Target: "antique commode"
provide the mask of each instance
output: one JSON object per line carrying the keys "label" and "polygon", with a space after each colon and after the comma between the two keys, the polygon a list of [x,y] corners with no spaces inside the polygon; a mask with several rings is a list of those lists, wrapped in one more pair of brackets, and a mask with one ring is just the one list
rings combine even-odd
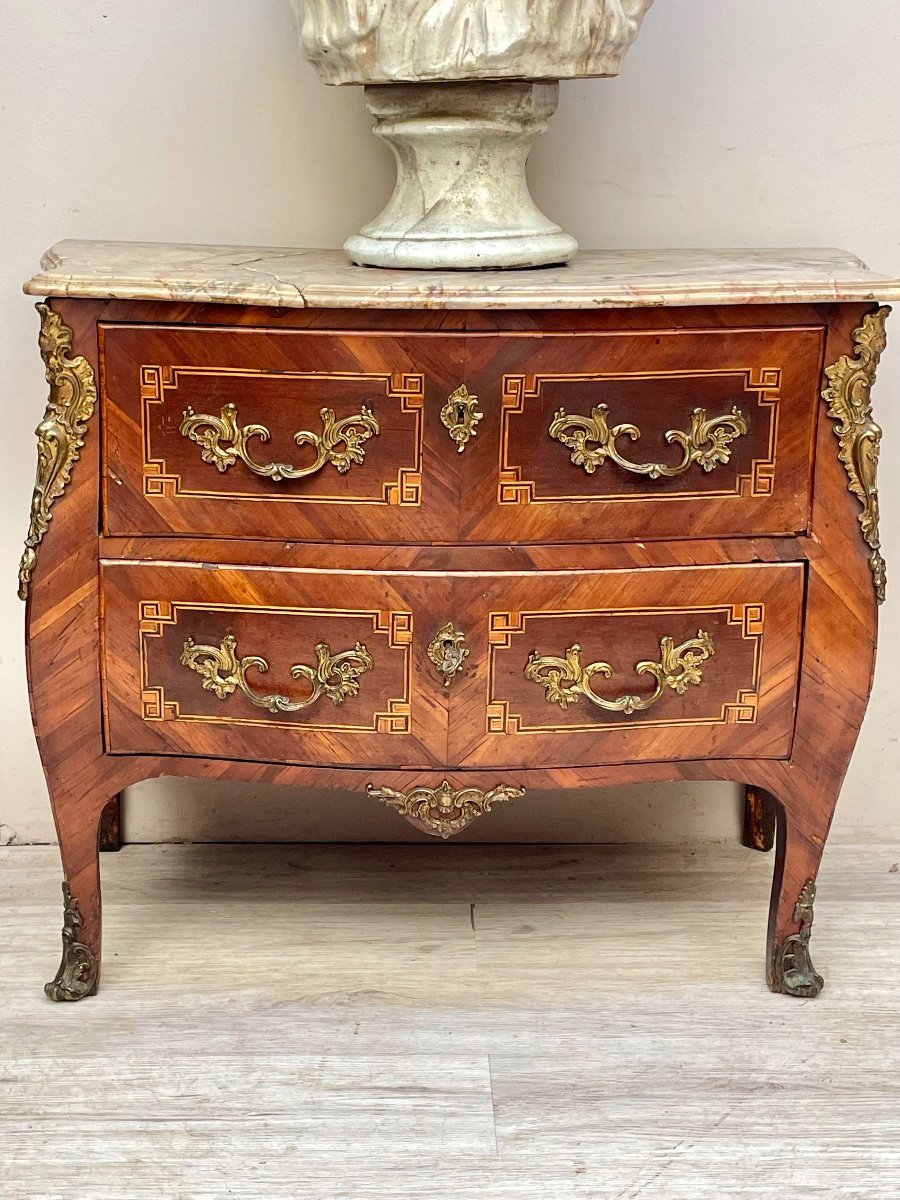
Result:
{"label": "antique commode", "polygon": [[900,298],[900,286],[839,251],[583,253],[568,267],[491,274],[360,269],[333,252],[66,242],[53,249],[26,290],[37,297],[50,400],[38,432],[39,468],[19,586],[27,605],[28,660],[34,722],[57,823],[65,878],[64,961],[48,995],[73,1000],[96,990],[100,959],[99,819],[110,798],[138,780],[169,774],[365,789],[427,832],[445,837],[525,791],[679,779],[739,781],[778,813],[778,841],[769,930],[768,981],[772,990],[811,997],[823,986],[808,956],[816,874],[840,786],[864,715],[875,657],[877,606],[885,591],[875,475],[881,432],[871,417],[870,390],[884,345],[885,301]]}

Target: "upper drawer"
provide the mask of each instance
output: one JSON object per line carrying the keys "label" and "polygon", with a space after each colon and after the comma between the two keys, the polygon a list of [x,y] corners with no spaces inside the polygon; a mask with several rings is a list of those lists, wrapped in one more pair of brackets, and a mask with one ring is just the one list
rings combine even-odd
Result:
{"label": "upper drawer", "polygon": [[824,328],[812,325],[555,332],[326,333],[294,329],[102,324],[99,329],[104,405],[104,531],[112,535],[170,534],[319,541],[527,543],[797,534],[809,526],[814,431],[821,383]]}
{"label": "upper drawer", "polygon": [[612,541],[655,538],[794,534],[808,528],[814,436],[824,345],[823,327],[793,327],[553,334],[515,333],[470,335],[467,347],[469,389],[479,395],[486,416],[477,440],[466,448],[466,505],[462,514],[462,537],[479,541]]}
{"label": "upper drawer", "polygon": [[281,569],[104,560],[100,566],[104,617],[102,661],[107,745],[113,754],[157,753],[268,762],[338,761],[358,767],[533,768],[684,759],[785,757],[790,751],[799,668],[805,569],[797,563],[607,571],[411,573],[358,570],[351,576],[314,568]]}
{"label": "upper drawer", "polygon": [[[104,531],[112,535],[177,534],[312,540],[417,541],[452,540],[456,532],[457,467],[444,456],[440,410],[462,376],[464,346],[461,335],[316,333],[299,330],[101,324],[99,330],[104,406]],[[428,427],[435,424],[441,433],[439,452]]]}

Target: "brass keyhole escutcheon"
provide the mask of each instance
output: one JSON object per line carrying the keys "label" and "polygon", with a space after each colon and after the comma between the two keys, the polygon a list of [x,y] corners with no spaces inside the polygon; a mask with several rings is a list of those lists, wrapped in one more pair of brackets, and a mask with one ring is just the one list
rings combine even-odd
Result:
{"label": "brass keyhole escutcheon", "polygon": [[443,678],[445,688],[449,687],[454,677],[462,670],[464,662],[470,653],[465,644],[465,634],[455,628],[451,621],[438,630],[427,649],[428,656]]}
{"label": "brass keyhole escutcheon", "polygon": [[441,412],[441,420],[449,432],[452,440],[456,443],[458,453],[462,453],[469,440],[477,434],[476,426],[483,418],[483,414],[477,410],[478,397],[470,394],[464,383],[451,394]]}

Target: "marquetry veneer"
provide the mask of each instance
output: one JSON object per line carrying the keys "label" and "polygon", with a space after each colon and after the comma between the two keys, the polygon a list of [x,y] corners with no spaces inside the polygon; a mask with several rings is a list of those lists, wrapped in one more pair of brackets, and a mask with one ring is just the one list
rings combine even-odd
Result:
{"label": "marquetry veneer", "polygon": [[[671,330],[624,313],[613,324],[598,319],[570,332],[507,329],[490,333],[434,329],[410,333],[279,328],[120,324],[104,320],[97,325],[104,410],[104,533],[272,538],[412,542],[555,542],[794,533],[808,528],[814,424],[826,329],[820,324],[791,326],[777,309],[761,327],[758,313],[749,313],[745,328],[704,327],[702,314],[694,314],[694,329]],[[589,418],[597,405],[607,406],[609,427],[628,422],[641,431],[640,459],[678,465],[684,456],[666,450],[666,434],[673,426],[689,433],[692,412],[701,407],[710,420],[739,416],[722,427],[729,453],[710,470],[698,466],[674,476],[637,474],[621,469],[573,469],[571,445],[547,435],[559,410]],[[219,420],[230,405],[237,425],[262,424],[271,441],[250,438],[246,453],[261,465],[279,461],[299,472],[316,464],[315,451],[294,441],[296,430],[321,431],[325,403],[342,421],[356,417],[360,462],[338,471],[332,465],[298,479],[277,479],[228,465],[213,471],[182,428],[187,410],[195,412],[194,438],[210,434],[202,413]],[[440,413],[462,379],[484,410],[460,458],[446,461],[452,444]],[[617,447],[627,450],[627,431]]]}
{"label": "marquetry veneer", "polygon": [[60,837],[67,892],[63,963],[47,994],[73,1000],[96,990],[100,961],[99,820],[110,798],[135,781],[168,773],[366,789],[425,831],[447,836],[527,790],[686,778],[732,780],[748,785],[755,841],[765,842],[770,812],[779,829],[769,934],[768,981],[774,991],[813,996],[822,986],[808,956],[814,881],[843,776],[864,714],[874,662],[877,600],[884,594],[875,476],[880,435],[868,403],[887,313],[865,300],[544,310],[482,307],[473,281],[468,307],[299,308],[141,299],[105,299],[67,283],[42,309],[41,346],[51,390],[20,588],[28,603],[29,672],[34,720]]}

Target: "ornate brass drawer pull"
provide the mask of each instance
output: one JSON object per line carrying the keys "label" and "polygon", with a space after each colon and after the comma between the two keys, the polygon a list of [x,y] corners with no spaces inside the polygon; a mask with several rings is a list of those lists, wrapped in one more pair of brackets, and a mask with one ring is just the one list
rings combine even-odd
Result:
{"label": "ornate brass drawer pull", "polygon": [[441,412],[441,420],[449,432],[451,438],[457,445],[458,452],[462,454],[469,439],[477,435],[476,425],[483,419],[483,414],[476,409],[478,398],[468,392],[467,386],[463,384],[451,394]]}
{"label": "ornate brass drawer pull", "polygon": [[365,456],[364,442],[380,432],[379,422],[364,404],[359,413],[337,421],[334,410],[326,407],[320,410],[323,426],[322,434],[299,430],[293,437],[298,446],[309,445],[316,451],[315,461],[306,467],[296,468],[289,464],[276,462],[261,464],[253,459],[248,448],[249,442],[255,437],[266,443],[272,435],[265,426],[259,424],[239,425],[236,404],[226,404],[218,416],[195,413],[190,407],[186,410],[180,428],[181,434],[201,447],[203,461],[215,466],[220,473],[224,473],[240,459],[253,473],[277,481],[301,479],[313,475],[329,462],[342,474],[350,470],[353,463],[362,464]]}
{"label": "ornate brass drawer pull", "polygon": [[378,788],[368,785],[368,795],[393,808],[406,818],[420,823],[430,832],[445,839],[462,830],[476,818],[490,811],[493,803],[509,801],[524,796],[524,788],[501,785],[487,792],[471,787],[456,789],[445,779],[438,788],[419,786],[403,793],[387,787]]}
{"label": "ornate brass drawer pull", "polygon": [[312,690],[308,697],[300,702],[278,694],[256,694],[247,683],[246,674],[252,667],[264,673],[269,671],[269,663],[259,656],[237,657],[235,636],[228,634],[219,646],[198,645],[190,638],[185,642],[180,662],[203,677],[203,688],[214,693],[221,700],[226,700],[238,687],[254,705],[274,713],[300,711],[310,707],[324,696],[339,706],[348,697],[359,693],[358,676],[374,668],[374,661],[364,645],[357,643],[354,649],[345,651],[333,656],[328,643],[318,643],[315,648],[317,661],[314,668],[301,663],[291,667],[291,678],[308,680]]}
{"label": "ornate brass drawer pull", "polygon": [[[686,432],[674,429],[665,432],[666,443],[680,446],[683,454],[682,461],[673,467],[660,462],[633,463],[618,452],[616,441],[625,435],[634,442],[642,436],[638,427],[629,423],[609,426],[607,405],[601,404],[592,409],[591,416],[568,415],[565,409],[558,410],[549,428],[549,435],[573,450],[570,461],[577,466],[582,466],[587,474],[593,474],[608,458],[627,471],[653,479],[675,477],[684,473],[695,463],[709,473],[719,464],[728,462],[731,455],[731,442],[748,431],[747,420],[739,408],[733,407],[730,413],[708,419],[705,408],[695,408],[691,414],[690,429]],[[589,443],[596,443],[595,448],[589,448]]]}
{"label": "ornate brass drawer pull", "polygon": [[603,709],[630,714],[650,709],[669,687],[681,696],[690,685],[698,685],[703,681],[700,665],[715,653],[713,641],[709,633],[699,630],[697,637],[675,646],[672,637],[663,637],[660,643],[660,662],[642,661],[635,666],[637,674],[652,674],[658,683],[653,694],[645,698],[629,694],[609,701],[592,691],[591,680],[596,674],[612,677],[613,669],[607,662],[598,662],[583,666],[581,662],[582,647],[577,643],[565,651],[565,658],[539,656],[535,650],[530,655],[524,671],[526,678],[538,683],[545,688],[547,700],[558,705],[565,710],[583,696]]}
{"label": "ornate brass drawer pull", "polygon": [[443,677],[445,687],[449,687],[454,676],[462,669],[464,662],[470,652],[465,646],[465,634],[455,629],[451,621],[438,630],[427,649],[428,656]]}

